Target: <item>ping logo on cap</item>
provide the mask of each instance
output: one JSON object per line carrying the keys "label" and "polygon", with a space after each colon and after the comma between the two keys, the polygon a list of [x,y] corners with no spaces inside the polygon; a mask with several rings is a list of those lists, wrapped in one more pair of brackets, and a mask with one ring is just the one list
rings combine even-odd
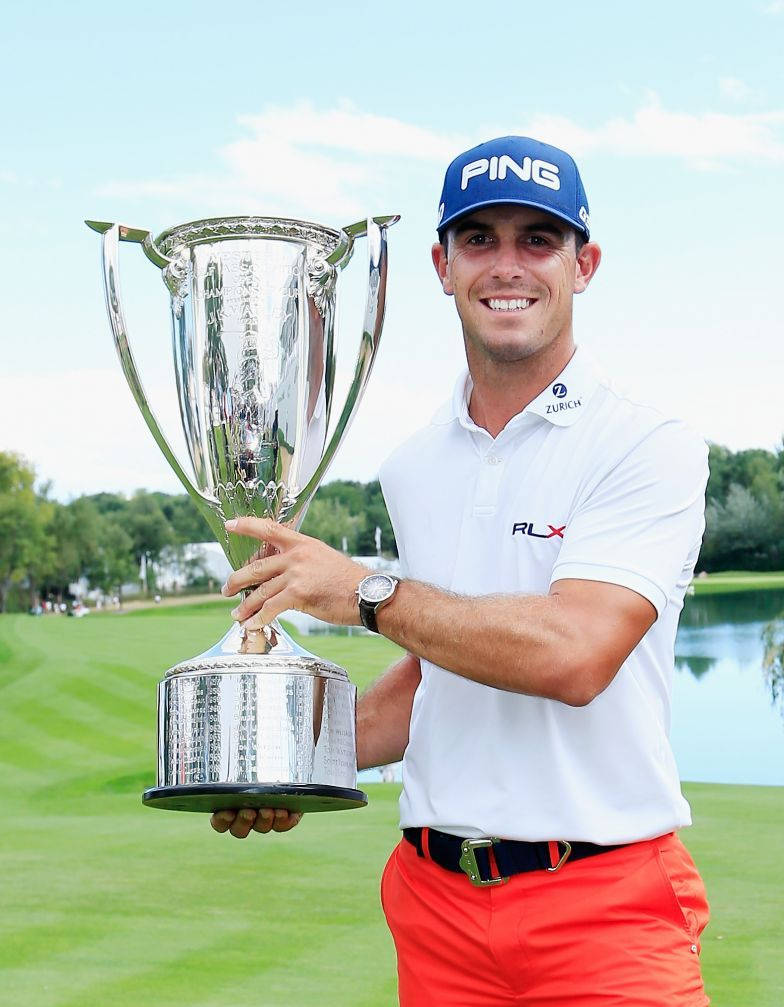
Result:
{"label": "ping logo on cap", "polygon": [[481,158],[463,166],[461,178],[461,190],[466,190],[472,178],[487,175],[490,181],[505,180],[510,171],[524,182],[530,181],[556,191],[560,189],[559,167],[552,163],[525,155],[520,164],[507,154],[486,158]]}

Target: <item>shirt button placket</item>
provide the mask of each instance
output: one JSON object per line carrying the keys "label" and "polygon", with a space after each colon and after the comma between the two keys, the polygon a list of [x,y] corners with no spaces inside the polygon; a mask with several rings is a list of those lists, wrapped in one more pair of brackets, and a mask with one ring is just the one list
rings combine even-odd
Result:
{"label": "shirt button placket", "polygon": [[477,483],[474,504],[474,516],[492,516],[495,512],[497,504],[499,490],[504,468],[503,460],[495,450],[491,448],[482,458]]}

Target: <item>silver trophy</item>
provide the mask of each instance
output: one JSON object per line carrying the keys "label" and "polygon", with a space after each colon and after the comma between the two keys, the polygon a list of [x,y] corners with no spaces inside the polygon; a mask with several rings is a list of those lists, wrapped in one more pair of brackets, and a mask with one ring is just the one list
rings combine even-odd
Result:
{"label": "silver trophy", "polygon": [[[384,314],[387,262],[386,232],[398,216],[374,217],[339,230],[296,220],[255,217],[226,217],[193,222],[170,228],[154,239],[149,232],[103,222],[86,221],[102,235],[102,259],[106,304],[116,347],[129,386],[155,441],[206,519],[235,570],[267,549],[255,540],[226,533],[224,520],[250,515],[272,518],[297,529],[356,411],[377,352]],[[365,805],[367,796],[356,788],[355,689],[344,670],[305,651],[275,622],[256,633],[235,624],[213,648],[168,670],[158,688],[158,785],[144,792],[143,802],[152,807],[191,811],[270,806],[302,811],[337,810]],[[120,299],[118,257],[120,241],[140,242],[147,258],[159,268],[171,296],[174,366],[181,416],[193,477],[189,477],[174,454],[147,401],[130,348]],[[350,261],[357,237],[368,237],[369,285],[359,355],[345,404],[331,425],[335,373],[334,331],[337,275]]]}

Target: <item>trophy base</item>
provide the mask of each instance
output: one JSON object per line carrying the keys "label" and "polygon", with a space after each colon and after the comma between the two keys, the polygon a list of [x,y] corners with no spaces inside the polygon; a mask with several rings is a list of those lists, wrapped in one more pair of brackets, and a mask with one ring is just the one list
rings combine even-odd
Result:
{"label": "trophy base", "polygon": [[277,784],[273,785],[209,783],[151,788],[143,792],[142,803],[150,807],[168,810],[211,813],[225,809],[258,808],[268,807],[306,813],[352,809],[365,806],[368,801],[367,795],[359,790],[322,785],[302,784]]}

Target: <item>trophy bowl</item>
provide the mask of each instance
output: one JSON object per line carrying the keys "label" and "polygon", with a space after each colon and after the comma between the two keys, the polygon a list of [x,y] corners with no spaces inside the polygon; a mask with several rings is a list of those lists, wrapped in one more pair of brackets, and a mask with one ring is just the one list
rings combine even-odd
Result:
{"label": "trophy bowl", "polygon": [[[150,232],[104,222],[85,222],[102,236],[102,266],[107,312],[123,371],[143,417],[162,452],[207,521],[234,570],[268,550],[256,540],[226,533],[225,520],[250,514],[298,527],[358,407],[378,350],[386,296],[387,230],[399,217],[372,217],[339,230],[304,221],[263,217],[223,217],[181,224],[153,238]],[[261,631],[249,632],[235,623],[212,648],[169,669],[158,686],[157,785],[144,792],[143,804],[164,809],[210,812],[224,808],[284,808],[296,811],[324,811],[364,806],[368,797],[356,787],[356,691],[345,670],[305,651],[275,621]],[[170,293],[175,381],[191,474],[180,464],[151,409],[131,351],[120,300],[119,241],[137,242],[160,273]],[[355,239],[366,235],[368,250],[368,292],[358,358],[341,412],[334,411],[336,280],[353,255]]]}

